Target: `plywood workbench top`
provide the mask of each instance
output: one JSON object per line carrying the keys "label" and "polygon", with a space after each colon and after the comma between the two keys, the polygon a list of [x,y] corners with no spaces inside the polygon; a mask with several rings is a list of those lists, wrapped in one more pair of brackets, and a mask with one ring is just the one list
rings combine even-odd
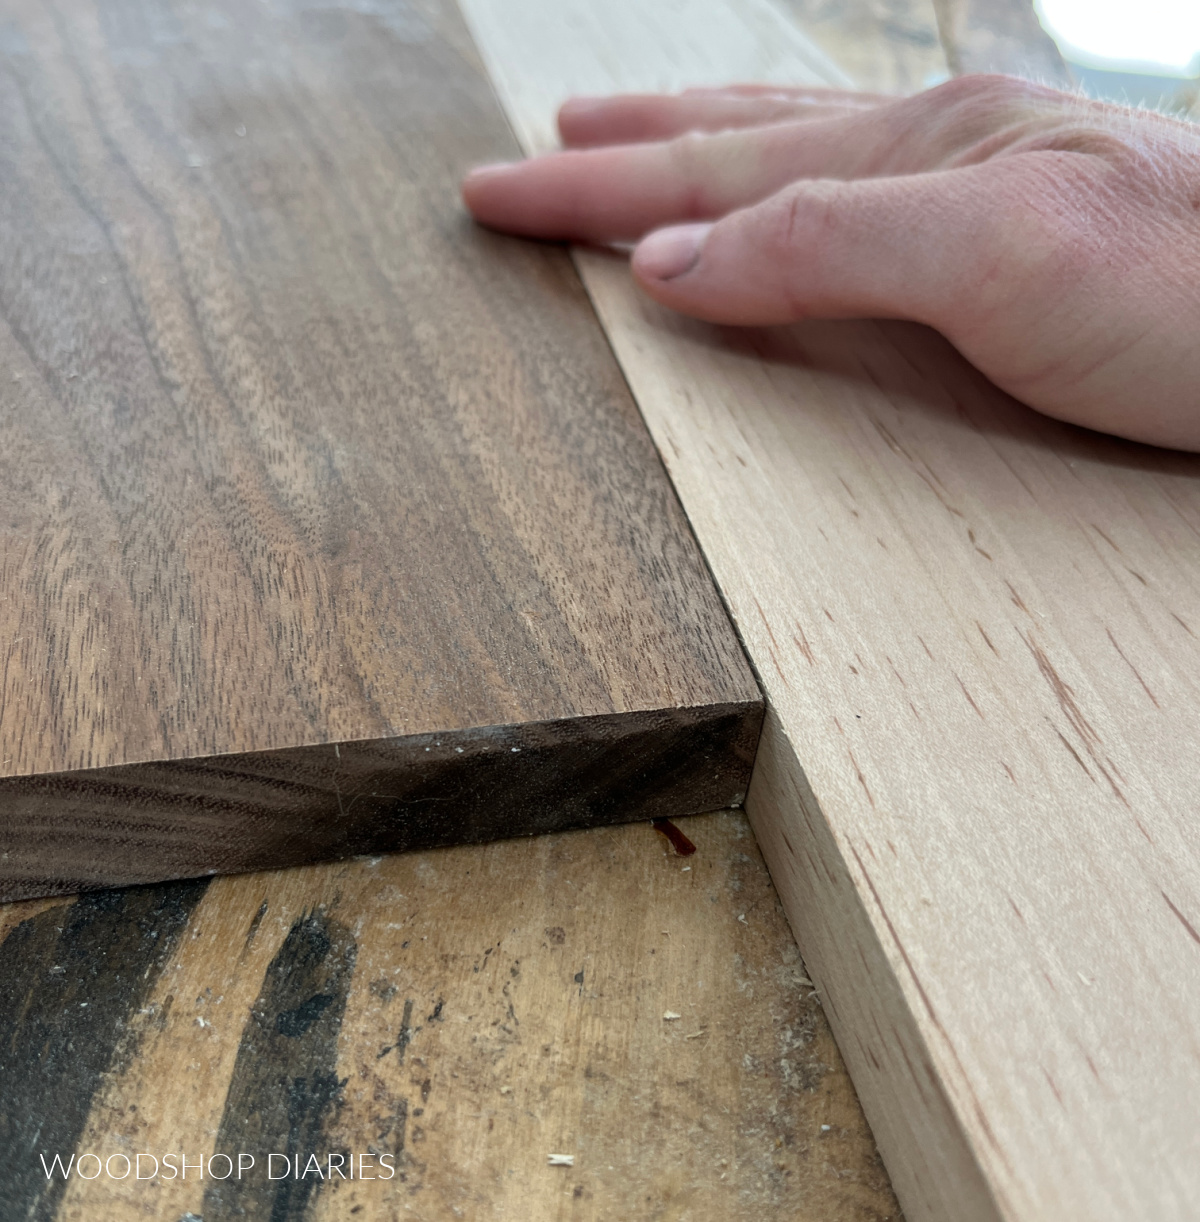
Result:
{"label": "plywood workbench top", "polygon": [[[31,1218],[69,1222],[267,1218],[280,1222],[424,1220],[723,1222],[754,1216],[774,1222],[897,1222],[899,1210],[743,814],[680,820],[697,851],[682,858],[647,824],[49,901],[0,907],[0,1200],[2,1222]],[[194,1165],[186,1181],[143,1158],[144,1180],[44,1176],[35,1151],[108,1157],[142,1153]],[[329,1151],[367,1155],[367,1180],[267,1180],[267,1154],[303,1150],[327,1168]],[[194,1166],[220,1152],[257,1154],[240,1183],[199,1179]],[[549,1166],[549,1153],[570,1155],[574,1166]]]}

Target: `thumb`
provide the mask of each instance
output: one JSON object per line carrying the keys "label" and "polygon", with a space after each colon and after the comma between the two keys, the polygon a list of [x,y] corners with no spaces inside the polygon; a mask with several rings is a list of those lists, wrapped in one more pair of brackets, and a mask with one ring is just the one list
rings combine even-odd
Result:
{"label": "thumb", "polygon": [[651,233],[636,248],[632,264],[634,275],[649,296],[678,311],[716,323],[742,325],[785,323],[807,317],[901,317],[938,326],[948,319],[961,321],[961,309],[979,307],[1006,241],[1004,231],[1012,204],[997,203],[999,194],[1012,195],[988,165],[978,167],[891,178],[799,181],[754,206],[731,213],[717,223],[674,226]]}

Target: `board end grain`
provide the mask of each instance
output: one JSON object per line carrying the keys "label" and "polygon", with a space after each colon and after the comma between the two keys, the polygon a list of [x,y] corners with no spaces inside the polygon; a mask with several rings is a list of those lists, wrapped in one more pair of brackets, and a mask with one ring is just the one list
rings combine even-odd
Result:
{"label": "board end grain", "polygon": [[109,887],[464,843],[644,819],[684,816],[743,804],[763,716],[760,702],[744,702],[537,723],[115,767],[0,780],[0,902]]}

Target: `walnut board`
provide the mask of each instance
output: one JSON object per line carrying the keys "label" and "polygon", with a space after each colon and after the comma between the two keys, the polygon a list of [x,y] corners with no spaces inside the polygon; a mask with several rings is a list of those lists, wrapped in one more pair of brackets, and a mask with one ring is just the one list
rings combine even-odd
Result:
{"label": "walnut board", "polygon": [[[1200,695],[1200,459],[1113,440],[1039,417],[995,389],[933,332],[903,323],[818,323],[768,330],[720,330],[670,315],[635,295],[621,257],[579,250],[576,261],[768,695],[769,714],[746,808],[910,1222],[1193,1220],[1200,1195]],[[687,5],[686,37],[671,38],[634,0],[591,7],[585,0],[464,0],[464,8],[515,128],[529,152],[547,148],[548,107],[582,83],[591,92],[707,84],[754,75],[818,82],[809,39],[779,31],[784,6],[697,0]],[[605,41],[575,39],[577,26],[604,14]]]}
{"label": "walnut board", "polygon": [[652,444],[565,253],[481,232],[461,210],[456,183],[469,165],[514,155],[515,145],[456,9],[440,0],[183,4],[165,0],[3,0],[0,24],[0,899],[730,806],[745,792],[762,709],[752,675]]}
{"label": "walnut board", "polygon": [[[645,824],[11,905],[0,912],[0,1217],[67,1222],[260,1218],[289,1222],[479,1219],[682,1222],[898,1222],[899,1209],[744,816],[739,811],[678,821],[698,851],[680,858]],[[308,1153],[374,1153],[367,1170],[395,1167],[393,1179],[268,1181],[266,1155],[290,1145]],[[195,1169],[223,1149],[259,1155],[240,1182],[218,1183]],[[144,1153],[143,1181],[75,1172],[80,1154],[110,1159],[113,1176]],[[76,1161],[68,1179],[42,1175],[40,1153]],[[163,1155],[192,1164],[186,1180],[170,1176]],[[574,1166],[549,1166],[549,1153],[573,1155]]]}

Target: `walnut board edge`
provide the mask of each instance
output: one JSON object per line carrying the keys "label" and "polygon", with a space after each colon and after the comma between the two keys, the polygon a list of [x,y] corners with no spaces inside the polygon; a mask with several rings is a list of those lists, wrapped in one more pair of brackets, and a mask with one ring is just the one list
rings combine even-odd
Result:
{"label": "walnut board edge", "polygon": [[91,770],[0,780],[0,901],[217,873],[232,873],[382,852],[422,849],[643,819],[681,816],[740,806],[748,785],[764,711],[758,702],[741,703],[509,726]]}

